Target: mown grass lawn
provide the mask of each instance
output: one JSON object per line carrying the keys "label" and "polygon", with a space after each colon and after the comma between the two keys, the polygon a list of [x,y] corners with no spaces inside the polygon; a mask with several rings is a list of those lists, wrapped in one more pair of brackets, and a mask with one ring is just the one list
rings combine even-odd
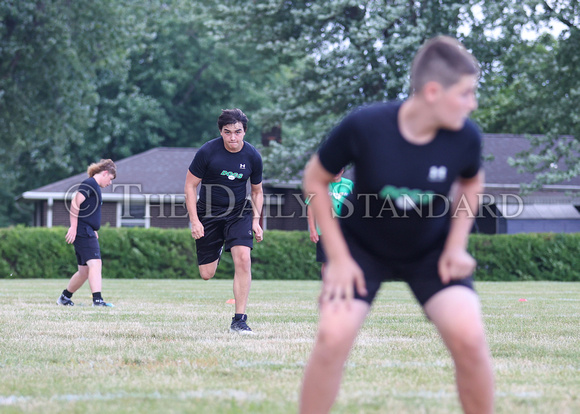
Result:
{"label": "mown grass lawn", "polygon": [[[225,302],[233,297],[231,280],[104,280],[104,298],[117,306],[109,309],[92,308],[87,285],[74,295],[76,307],[57,307],[55,303],[67,280],[0,280],[0,413],[296,413],[301,376],[316,333],[318,281],[254,281],[248,311],[250,325],[258,335],[240,336],[228,333],[234,306]],[[529,282],[505,283],[479,282],[478,286],[496,372],[497,413],[579,413],[580,405],[580,283]],[[454,385],[452,364],[433,327],[428,322],[403,283],[385,283],[350,358],[334,413],[460,413]]]}

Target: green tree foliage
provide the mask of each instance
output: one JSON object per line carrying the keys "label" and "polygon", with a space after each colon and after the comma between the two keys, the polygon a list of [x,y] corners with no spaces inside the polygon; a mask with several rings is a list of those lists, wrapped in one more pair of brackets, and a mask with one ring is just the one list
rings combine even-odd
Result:
{"label": "green tree foliage", "polygon": [[87,0],[69,1],[62,0],[48,1],[0,1],[0,179],[3,183],[2,200],[4,211],[0,211],[0,225],[5,225],[10,219],[19,220],[12,198],[23,190],[37,187],[52,179],[65,176],[74,170],[80,154],[70,148],[85,148],[85,131],[95,122],[97,105],[100,99],[98,92],[100,73],[104,71],[117,74],[122,71],[126,63],[127,49],[135,29],[123,11],[130,1],[117,1],[95,2]]}
{"label": "green tree foliage", "polygon": [[268,106],[269,98],[262,87],[275,79],[276,73],[261,70],[262,59],[244,44],[234,45],[221,42],[208,26],[209,22],[222,20],[216,2],[193,2],[185,0],[116,1],[24,0],[14,1],[0,0],[0,179],[3,183],[0,193],[0,226],[29,220],[30,212],[16,210],[26,205],[14,203],[14,197],[21,193],[84,170],[87,164],[101,158],[121,159],[156,146],[196,146],[218,135],[216,121],[221,109],[235,106],[243,109],[250,117],[249,141],[259,142],[260,128],[253,114],[260,108]]}
{"label": "green tree foliage", "polygon": [[[272,122],[284,124],[283,145],[275,145],[267,154],[267,170],[283,179],[299,170],[332,126],[354,107],[376,101],[407,97],[409,64],[414,54],[424,40],[438,34],[448,34],[461,39],[482,63],[482,79],[480,91],[480,109],[474,116],[485,132],[545,135],[532,138],[532,149],[515,160],[513,164],[537,173],[537,185],[565,180],[579,173],[578,117],[570,110],[578,105],[579,75],[579,4],[577,0],[552,1],[526,0],[520,2],[496,1],[434,1],[402,2],[380,1],[343,1],[323,2],[264,0],[254,2],[224,1],[233,12],[225,24],[240,29],[242,41],[256,44],[257,51],[264,56],[274,57],[277,65],[286,65],[290,68],[289,87],[272,90],[278,104],[269,112]],[[565,28],[556,39],[549,34],[536,35],[548,31],[556,21]]]}
{"label": "green tree foliage", "polygon": [[344,0],[327,2],[265,0],[253,2],[231,0],[224,2],[232,12],[223,24],[240,28],[240,41],[254,43],[259,54],[273,59],[274,64],[288,66],[290,73],[288,87],[270,92],[276,97],[277,106],[269,109],[270,122],[283,124],[283,145],[276,145],[267,152],[267,172],[284,178],[292,175],[301,168],[331,127],[343,116],[357,106],[370,102],[405,97],[408,90],[408,74],[412,57],[421,44],[428,38],[438,34],[457,35],[462,15],[468,10],[466,1],[450,1],[446,0],[413,2],[357,1]]}
{"label": "green tree foliage", "polygon": [[[531,148],[511,161],[513,165],[537,174],[535,182],[525,188],[529,190],[536,189],[545,184],[563,183],[580,174],[580,117],[575,110],[580,104],[580,2],[573,0],[551,1],[528,0],[516,3],[488,1],[480,2],[484,17],[473,21],[467,42],[483,64],[484,72],[481,90],[480,109],[474,115],[485,132],[530,134]],[[556,38],[550,33],[555,25],[563,29]]]}

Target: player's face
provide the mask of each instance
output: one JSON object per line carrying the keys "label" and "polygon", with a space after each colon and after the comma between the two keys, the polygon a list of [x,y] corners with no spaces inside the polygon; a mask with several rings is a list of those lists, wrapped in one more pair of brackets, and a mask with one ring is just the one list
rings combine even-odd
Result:
{"label": "player's face", "polygon": [[100,173],[100,178],[97,182],[101,188],[105,188],[109,186],[115,178],[116,177],[107,171],[105,170]]}
{"label": "player's face", "polygon": [[224,145],[227,151],[232,152],[237,152],[241,150],[243,146],[243,141],[245,134],[244,128],[242,123],[238,122],[234,124],[229,124],[222,127],[220,134],[223,139]]}
{"label": "player's face", "polygon": [[464,75],[459,82],[442,91],[440,98],[440,104],[438,107],[439,117],[444,128],[452,130],[458,130],[463,128],[465,121],[469,116],[477,107],[476,90],[478,81],[476,75]]}

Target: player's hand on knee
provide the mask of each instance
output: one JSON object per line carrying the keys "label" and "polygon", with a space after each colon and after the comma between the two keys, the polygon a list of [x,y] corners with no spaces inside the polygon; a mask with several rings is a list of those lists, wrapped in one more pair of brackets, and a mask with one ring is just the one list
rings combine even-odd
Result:
{"label": "player's hand on knee", "polygon": [[343,303],[350,305],[354,296],[355,288],[359,295],[366,296],[367,292],[363,272],[358,265],[351,257],[335,260],[330,260],[325,267],[325,273],[323,279],[323,287],[320,299],[321,304],[330,303],[337,305]]}
{"label": "player's hand on knee", "polygon": [[439,274],[442,282],[446,284],[453,280],[462,279],[471,275],[475,270],[477,262],[466,250],[461,248],[462,249],[445,249],[442,253],[438,265]]}

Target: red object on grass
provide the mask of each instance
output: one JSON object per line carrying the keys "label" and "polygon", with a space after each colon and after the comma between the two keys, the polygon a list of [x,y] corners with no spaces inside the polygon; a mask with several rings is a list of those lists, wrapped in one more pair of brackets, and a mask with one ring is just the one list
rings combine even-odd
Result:
{"label": "red object on grass", "polygon": [[519,302],[527,302],[527,299],[523,298],[521,298],[520,297]]}
{"label": "red object on grass", "polygon": [[226,304],[235,304],[235,299],[228,299],[226,302]]}

